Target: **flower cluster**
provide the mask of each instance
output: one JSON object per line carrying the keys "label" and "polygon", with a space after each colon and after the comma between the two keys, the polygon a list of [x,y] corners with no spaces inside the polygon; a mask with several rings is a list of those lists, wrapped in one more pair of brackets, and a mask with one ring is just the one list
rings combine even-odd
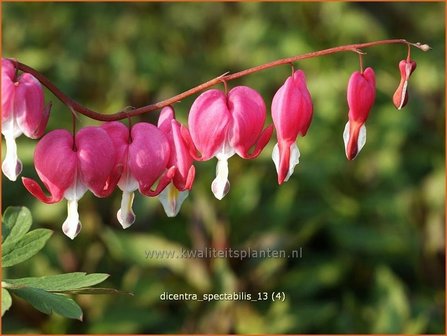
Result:
{"label": "flower cluster", "polygon": [[44,94],[40,83],[35,77],[27,73],[17,76],[15,67],[13,61],[2,59],[1,79],[2,109],[2,133],[5,138],[7,151],[2,166],[2,170],[6,177],[12,181],[15,181],[22,170],[22,164],[17,155],[17,149],[15,139],[23,134],[30,138],[38,138],[42,136],[44,132],[49,118],[50,106],[44,108]]}
{"label": "flower cluster", "polygon": [[[136,221],[132,206],[136,189],[142,195],[153,197],[157,196],[168,216],[176,216],[193,185],[195,174],[194,162],[217,158],[216,177],[211,184],[211,190],[217,199],[222,199],[230,190],[228,159],[236,154],[245,159],[257,158],[269,141],[275,128],[277,141],[273,149],[272,157],[277,173],[279,185],[288,181],[299,161],[300,152],[296,143],[298,135],[305,136],[311,123],[313,112],[313,104],[303,70],[297,70],[292,73],[274,95],[271,106],[273,125],[265,126],[267,116],[266,105],[261,95],[253,89],[245,86],[238,86],[228,91],[210,89],[199,95],[192,105],[189,113],[187,126],[180,124],[175,118],[174,109],[170,106],[164,107],[160,114],[157,126],[142,121],[129,127],[118,121],[107,122],[99,126],[86,126],[74,134],[60,128],[49,132],[37,143],[34,155],[35,168],[39,177],[49,192],[48,197],[37,181],[26,177],[21,178],[25,188],[40,201],[51,204],[66,199],[68,204],[68,216],[62,226],[63,232],[72,239],[78,234],[81,228],[78,211],[78,201],[89,189],[96,197],[107,197],[118,187],[122,192],[121,206],[117,213],[118,222],[126,229]],[[7,150],[2,169],[5,176],[14,181],[21,172],[22,166],[17,154],[15,139],[22,134],[33,139],[43,135],[49,116],[49,107],[44,107],[44,94],[40,82],[28,72],[18,76],[14,62],[7,59],[2,59],[2,133],[5,137]],[[356,157],[366,142],[366,121],[374,103],[376,91],[374,71],[371,67],[351,74],[347,88],[348,120],[343,134],[346,156],[350,161]],[[417,64],[409,58],[400,62],[401,81],[393,98],[394,105],[400,110],[407,103],[408,97],[407,89],[409,78]]]}

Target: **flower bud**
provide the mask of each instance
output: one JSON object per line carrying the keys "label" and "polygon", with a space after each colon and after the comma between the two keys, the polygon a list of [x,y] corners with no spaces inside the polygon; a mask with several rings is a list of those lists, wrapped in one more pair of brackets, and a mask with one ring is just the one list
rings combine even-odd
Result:
{"label": "flower bud", "polygon": [[277,137],[277,143],[274,147],[272,155],[272,160],[274,161],[278,176],[278,184],[281,184],[289,179],[293,172],[295,167],[299,162],[300,152],[295,142],[299,134],[305,136],[312,120],[313,112],[313,106],[310,93],[307,88],[305,76],[303,70],[297,70],[290,76],[275,94],[273,99],[271,108],[273,121],[276,129]]}
{"label": "flower bud", "polygon": [[401,76],[401,79],[398,87],[395,92],[393,96],[393,102],[396,108],[399,110],[407,104],[408,98],[408,81],[411,75],[416,68],[416,62],[411,60],[402,60],[399,64],[399,68]]}
{"label": "flower bud", "polygon": [[345,150],[348,160],[353,160],[358,154],[366,142],[366,128],[364,125],[367,119],[369,113],[374,103],[376,93],[375,80],[375,74],[372,68],[368,67],[363,73],[356,71],[350,77],[348,85],[347,98],[349,109],[348,115],[349,119],[345,127],[343,137],[345,145]]}
{"label": "flower bud", "polygon": [[171,150],[168,166],[175,166],[176,170],[172,180],[168,185],[158,196],[159,199],[168,217],[175,217],[179,212],[183,202],[187,197],[192,187],[195,175],[195,168],[193,165],[193,159],[190,154],[190,150],[181,135],[181,124],[175,118],[175,113],[173,107],[169,106],[162,109],[158,122],[158,128],[163,131],[169,142]]}

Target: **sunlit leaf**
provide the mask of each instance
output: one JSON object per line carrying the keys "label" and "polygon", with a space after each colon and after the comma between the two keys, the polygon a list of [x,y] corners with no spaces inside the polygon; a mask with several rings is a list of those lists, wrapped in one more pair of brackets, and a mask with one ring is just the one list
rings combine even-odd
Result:
{"label": "sunlit leaf", "polygon": [[22,286],[38,288],[49,291],[55,291],[59,292],[69,290],[74,290],[95,285],[104,281],[110,275],[100,273],[88,274],[81,272],[71,273],[38,277],[32,277],[16,279],[4,280],[7,283],[18,287]]}
{"label": "sunlit leaf", "polygon": [[47,229],[37,229],[27,233],[19,240],[13,240],[2,244],[2,267],[9,267],[25,261],[33,256],[44,247],[47,241],[52,235],[52,231]]}
{"label": "sunlit leaf", "polygon": [[66,290],[55,290],[49,291],[54,293],[69,294],[105,294],[118,295],[122,294],[127,295],[133,295],[133,293],[125,291],[118,290],[113,288],[78,288],[80,289]]}
{"label": "sunlit leaf", "polygon": [[83,314],[81,309],[75,301],[62,294],[56,294],[47,292],[41,289],[26,287],[12,290],[13,293],[26,301],[36,309],[46,314],[50,314],[55,313],[68,318],[82,320]]}
{"label": "sunlit leaf", "polygon": [[12,300],[10,295],[8,291],[4,288],[2,288],[2,290],[1,297],[2,295],[1,304],[1,315],[3,316],[6,311],[10,308],[12,304]]}
{"label": "sunlit leaf", "polygon": [[3,216],[2,231],[2,239],[3,243],[14,241],[21,239],[29,230],[32,223],[32,219],[30,211],[25,207],[12,206],[7,208],[4,212]]}

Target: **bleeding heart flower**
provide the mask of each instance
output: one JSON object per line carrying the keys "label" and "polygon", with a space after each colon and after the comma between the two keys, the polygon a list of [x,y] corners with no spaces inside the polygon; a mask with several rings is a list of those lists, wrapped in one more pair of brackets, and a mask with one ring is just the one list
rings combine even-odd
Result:
{"label": "bleeding heart flower", "polygon": [[111,193],[116,185],[121,171],[116,162],[116,153],[112,141],[103,129],[91,126],[79,130],[75,137],[66,130],[54,130],[45,135],[37,144],[34,155],[36,172],[52,196],[46,196],[38,183],[30,178],[23,177],[22,181],[27,190],[42,202],[50,204],[58,202],[64,197],[68,202],[68,215],[62,226],[63,232],[73,240],[81,229],[81,225],[77,208],[79,199],[84,195],[87,190],[91,190],[97,197],[106,197]]}
{"label": "bleeding heart flower", "polygon": [[366,142],[366,130],[365,123],[369,113],[374,103],[376,91],[375,80],[375,74],[372,68],[368,67],[363,73],[356,71],[350,77],[348,85],[347,98],[349,109],[349,120],[346,125],[343,135],[345,146],[346,155],[349,160],[353,160],[358,154]]}
{"label": "bleeding heart flower", "polygon": [[42,87],[39,81],[32,75],[25,73],[16,78],[16,70],[13,62],[7,59],[2,59],[1,87],[2,101],[2,132],[6,141],[6,155],[2,165],[2,170],[6,177],[12,181],[15,181],[22,170],[22,164],[17,155],[17,148],[15,139],[22,134],[34,139],[42,136],[48,121],[49,116],[50,106],[44,108],[44,95]]}
{"label": "bleeding heart flower", "polygon": [[408,98],[408,81],[411,75],[416,68],[416,62],[409,59],[400,61],[399,66],[401,77],[400,83],[393,96],[393,102],[395,107],[399,110],[407,104]]}
{"label": "bleeding heart flower", "polygon": [[300,153],[295,141],[299,135],[305,136],[312,120],[313,112],[313,106],[310,93],[307,88],[305,76],[303,70],[297,70],[290,76],[276,93],[273,98],[271,111],[274,124],[276,129],[278,141],[273,150],[272,157],[275,164],[278,175],[278,183],[281,184],[289,179],[293,172],[295,167],[299,162]]}
{"label": "bleeding heart flower", "polygon": [[195,169],[190,151],[181,135],[181,124],[175,118],[175,114],[173,108],[169,106],[162,109],[158,122],[158,128],[164,132],[170,144],[171,153],[168,166],[176,166],[176,171],[171,183],[162,191],[158,197],[168,217],[173,217],[177,215],[183,202],[187,197],[192,187],[195,175]]}
{"label": "bleeding heart flower", "polygon": [[[266,114],[266,109],[262,97],[254,90],[245,86],[239,86],[232,89],[228,94],[216,89],[209,90],[201,94],[194,102],[191,108],[188,121],[189,127],[189,133],[186,128],[182,127],[182,135],[192,149],[191,139],[195,147],[202,153],[200,158],[195,153],[191,153],[195,160],[208,160],[214,156],[218,159],[216,171],[216,177],[212,184],[211,188],[216,198],[221,199],[228,193],[230,185],[228,179],[228,159],[236,153],[241,157],[247,159],[256,158],[268,142],[273,130],[272,125],[263,130]],[[253,146],[253,152],[249,152]]]}
{"label": "bleeding heart flower", "polygon": [[[122,173],[117,186],[123,191],[121,207],[117,214],[117,219],[124,229],[132,225],[135,220],[135,215],[132,209],[134,195],[134,191],[138,189],[143,194],[147,196],[157,196],[170,182],[176,171],[175,167],[167,168],[171,152],[169,142],[164,133],[152,124],[142,122],[135,124],[130,131],[125,125],[119,122],[108,122],[101,126],[109,135],[113,142],[117,152],[117,159],[122,167]],[[158,179],[159,182],[155,190],[150,189]]]}

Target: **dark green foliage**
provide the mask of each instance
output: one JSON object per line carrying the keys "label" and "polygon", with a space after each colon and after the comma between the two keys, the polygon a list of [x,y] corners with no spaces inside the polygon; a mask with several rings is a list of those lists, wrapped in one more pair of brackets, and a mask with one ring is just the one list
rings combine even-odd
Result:
{"label": "dark green foliage", "polygon": [[[78,272],[37,277],[30,277],[14,279],[8,279],[2,278],[2,299],[1,303],[2,309],[2,317],[12,305],[11,293],[22,299],[39,311],[45,314],[58,314],[67,318],[82,320],[83,314],[81,309],[76,302],[64,294],[120,294],[120,291],[109,288],[95,288],[89,287],[104,281],[110,275],[101,273],[89,274]],[[27,207],[8,207],[4,212],[2,218],[2,271],[21,263],[35,256],[46,244],[53,232],[47,229],[37,229],[30,231],[32,223],[32,215]]]}

